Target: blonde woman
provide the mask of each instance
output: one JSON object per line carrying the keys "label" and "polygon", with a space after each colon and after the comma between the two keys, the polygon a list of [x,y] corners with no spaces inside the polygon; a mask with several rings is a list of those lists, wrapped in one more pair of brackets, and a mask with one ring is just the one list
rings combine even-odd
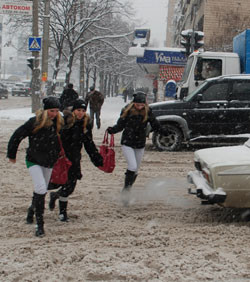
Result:
{"label": "blonde woman", "polygon": [[58,141],[58,136],[63,124],[63,119],[60,113],[59,114],[60,103],[58,99],[54,97],[48,97],[43,100],[43,109],[37,111],[36,116],[31,118],[24,124],[15,130],[8,143],[7,157],[10,162],[15,163],[18,147],[22,140],[27,137],[29,138],[29,145],[26,152],[26,164],[33,181],[34,186],[34,190],[32,204],[28,210],[27,219],[27,223],[32,223],[34,213],[35,213],[37,225],[35,235],[41,237],[45,234],[43,217],[44,211],[45,197],[47,190],[53,167],[58,158],[60,150],[60,145]]}
{"label": "blonde woman", "polygon": [[125,173],[125,181],[123,189],[123,198],[124,204],[128,204],[128,199],[127,194],[135,181],[137,176],[138,172],[144,153],[145,146],[146,142],[146,130],[148,122],[150,123],[154,131],[158,131],[161,132],[160,124],[159,123],[154,116],[146,101],[146,94],[142,92],[137,92],[134,96],[132,102],[123,108],[120,117],[117,122],[113,127],[108,127],[107,131],[110,134],[114,134],[118,132],[123,131],[121,139],[122,150],[125,158],[127,162],[127,169]]}
{"label": "blonde woman", "polygon": [[[60,189],[56,192],[51,192],[50,195],[49,209],[54,211],[56,200],[59,199],[59,220],[66,222],[68,221],[67,207],[68,209],[68,198],[73,192],[76,186],[77,180],[81,180],[82,176],[80,163],[81,157],[81,150],[83,145],[91,160],[94,165],[98,167],[103,165],[103,160],[96,147],[92,138],[92,130],[91,121],[89,116],[86,112],[87,106],[83,100],[79,99],[74,102],[73,107],[71,111],[64,111],[65,126],[62,130],[61,137],[63,146],[67,157],[72,163],[68,173],[68,180],[66,184],[62,185]],[[53,189],[53,184],[49,187]]]}

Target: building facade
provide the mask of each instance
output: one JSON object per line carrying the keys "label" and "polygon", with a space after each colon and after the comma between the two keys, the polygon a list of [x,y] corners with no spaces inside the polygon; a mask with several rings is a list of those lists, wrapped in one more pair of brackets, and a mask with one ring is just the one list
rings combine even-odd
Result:
{"label": "building facade", "polygon": [[[246,29],[250,27],[250,1],[248,0],[176,0],[174,9],[175,13],[172,17],[172,24],[173,34],[170,45],[175,46],[180,46],[180,42],[181,38],[180,34],[182,30],[192,29],[202,31],[204,32],[204,50],[225,51],[232,51],[232,41],[234,36]],[[173,0],[170,0],[170,5],[173,5]]]}

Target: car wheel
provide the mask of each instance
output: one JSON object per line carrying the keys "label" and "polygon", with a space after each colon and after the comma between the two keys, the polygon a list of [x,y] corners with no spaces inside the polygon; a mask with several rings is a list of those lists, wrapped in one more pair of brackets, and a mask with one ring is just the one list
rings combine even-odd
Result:
{"label": "car wheel", "polygon": [[167,135],[161,135],[158,133],[154,132],[153,134],[152,141],[154,146],[160,151],[177,151],[181,149],[182,142],[183,140],[183,136],[181,131],[177,126],[171,125],[165,125],[164,128],[170,133]]}

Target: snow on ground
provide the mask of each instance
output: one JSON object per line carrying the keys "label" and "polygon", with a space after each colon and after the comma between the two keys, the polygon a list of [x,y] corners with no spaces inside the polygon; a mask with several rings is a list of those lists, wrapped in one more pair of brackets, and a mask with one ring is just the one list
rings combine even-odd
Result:
{"label": "snow on ground", "polygon": [[[149,139],[138,177],[132,189],[132,201],[129,207],[122,206],[120,199],[120,192],[123,186],[126,164],[119,145],[120,135],[115,135],[116,168],[112,174],[107,174],[94,167],[83,149],[82,167],[83,177],[78,183],[74,192],[70,197],[68,211],[70,222],[64,224],[58,220],[58,202],[54,211],[49,211],[47,194],[45,214],[45,227],[46,237],[37,239],[34,235],[35,226],[25,224],[26,212],[31,200],[33,186],[25,164],[25,149],[27,145],[26,138],[20,145],[16,164],[9,163],[6,158],[6,148],[10,136],[17,127],[30,117],[30,99],[25,97],[9,97],[9,100],[0,100],[0,185],[1,189],[0,206],[0,281],[11,282],[16,281],[24,282],[33,281],[64,282],[107,281],[114,282],[125,281],[170,282],[174,281],[194,282],[208,281],[233,282],[250,281],[250,266],[249,262],[250,252],[250,222],[242,222],[236,211],[223,209],[217,206],[202,206],[196,197],[187,193],[186,175],[193,167],[193,151],[173,152],[159,152],[152,149]],[[102,112],[102,126],[100,130],[94,129],[93,134],[96,144],[100,146],[106,126],[113,125],[119,115],[121,109],[125,104],[121,98],[106,98]]]}

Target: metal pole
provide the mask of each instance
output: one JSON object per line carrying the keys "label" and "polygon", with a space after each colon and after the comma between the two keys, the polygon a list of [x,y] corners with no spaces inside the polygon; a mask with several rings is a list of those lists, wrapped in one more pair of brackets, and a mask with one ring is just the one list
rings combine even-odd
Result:
{"label": "metal pole", "polygon": [[[32,51],[32,55],[34,58],[34,67],[32,73],[32,81],[31,85],[32,93],[32,113],[33,113],[39,109],[41,105],[40,98],[40,84],[39,77],[40,73],[39,66],[39,51]],[[37,37],[39,36],[38,17],[38,0],[33,0],[33,20],[32,33],[33,37]]]}
{"label": "metal pole", "polygon": [[48,65],[49,45],[49,33],[50,13],[50,0],[44,0],[45,8],[44,6],[43,25],[43,32],[42,51],[42,76],[41,81],[42,79],[41,86],[41,96],[43,99],[46,95],[46,83],[48,75]]}
{"label": "metal pole", "polygon": [[[85,98],[86,94],[84,89],[85,83],[84,66],[84,49],[82,46],[80,49],[80,64],[79,85],[79,95]],[[83,14],[84,0],[80,0],[80,18],[83,18]],[[84,41],[84,39],[81,39],[80,42],[83,43]]]}

